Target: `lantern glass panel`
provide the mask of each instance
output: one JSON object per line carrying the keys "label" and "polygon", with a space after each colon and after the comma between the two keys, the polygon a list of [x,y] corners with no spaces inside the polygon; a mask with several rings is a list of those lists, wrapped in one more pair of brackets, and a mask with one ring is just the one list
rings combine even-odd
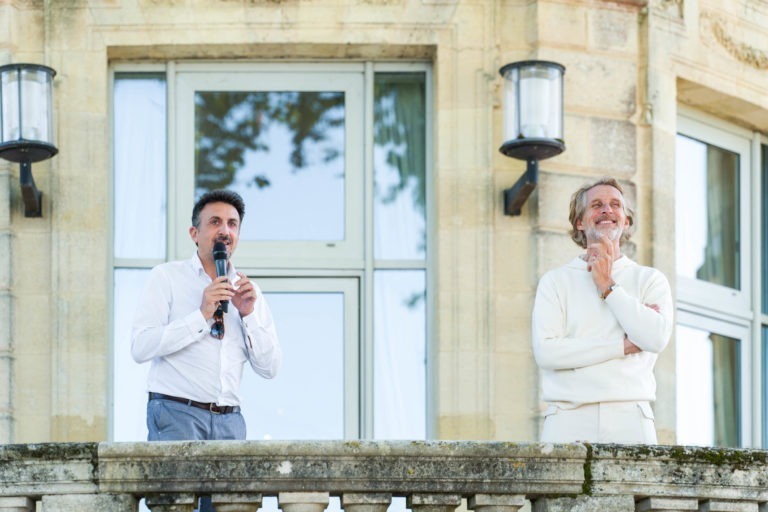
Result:
{"label": "lantern glass panel", "polygon": [[18,140],[37,141],[53,144],[52,74],[41,68],[14,68],[5,70],[0,77],[0,85],[2,93],[2,129],[0,133],[0,142],[4,143]]}
{"label": "lantern glass panel", "polygon": [[509,141],[524,138],[551,139],[563,139],[562,106],[562,69],[545,63],[530,63],[525,65],[511,66],[504,74],[504,102],[505,110],[503,130],[504,140]]}

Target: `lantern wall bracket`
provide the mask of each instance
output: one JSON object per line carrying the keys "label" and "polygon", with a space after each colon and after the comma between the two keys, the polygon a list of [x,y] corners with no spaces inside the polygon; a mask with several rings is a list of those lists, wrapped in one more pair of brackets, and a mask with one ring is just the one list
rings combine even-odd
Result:
{"label": "lantern wall bracket", "polygon": [[532,158],[527,160],[527,168],[525,172],[516,182],[512,187],[504,190],[503,200],[504,202],[504,214],[512,216],[520,215],[522,206],[528,198],[535,188],[538,180],[538,160]]}
{"label": "lantern wall bracket", "polygon": [[510,141],[501,146],[500,152],[509,157],[527,161],[526,170],[512,187],[504,190],[503,195],[504,208],[503,213],[510,216],[520,216],[522,207],[537,185],[538,181],[539,160],[555,156],[565,151],[565,145],[562,140],[552,139],[525,139],[518,141]]}
{"label": "lantern wall bracket", "polygon": [[25,217],[42,217],[42,192],[37,189],[31,170],[31,162],[27,160],[20,161],[20,186],[25,209]]}

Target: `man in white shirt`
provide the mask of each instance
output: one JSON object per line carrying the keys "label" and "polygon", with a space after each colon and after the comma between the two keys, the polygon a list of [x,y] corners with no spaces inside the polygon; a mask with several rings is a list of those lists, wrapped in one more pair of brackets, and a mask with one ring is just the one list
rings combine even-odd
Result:
{"label": "man in white shirt", "polygon": [[[163,263],[154,268],[138,305],[132,331],[132,357],[138,363],[151,362],[148,379],[149,402],[147,408],[148,440],[203,440],[246,439],[246,427],[240,408],[239,389],[244,365],[247,361],[255,372],[265,378],[274,378],[281,362],[281,350],[270,310],[260,289],[243,274],[236,271],[230,259],[237,246],[244,209],[243,199],[236,192],[218,190],[205,193],[194,206],[189,232],[198,249],[189,260]],[[213,253],[216,242],[226,245],[227,275],[218,278]],[[221,301],[230,301],[225,312]]]}
{"label": "man in white shirt", "polygon": [[543,442],[657,443],[651,403],[655,399],[656,386],[653,370],[658,355],[667,345],[673,326],[673,306],[669,282],[659,270],[639,265],[621,253],[621,245],[630,238],[635,214],[627,204],[621,187],[615,179],[605,178],[580,189],[572,196],[570,208],[571,235],[574,242],[585,249],[585,253],[564,266],[547,272],[540,280],[533,309],[532,336],[534,357],[541,371],[543,400],[548,403],[541,438]]}

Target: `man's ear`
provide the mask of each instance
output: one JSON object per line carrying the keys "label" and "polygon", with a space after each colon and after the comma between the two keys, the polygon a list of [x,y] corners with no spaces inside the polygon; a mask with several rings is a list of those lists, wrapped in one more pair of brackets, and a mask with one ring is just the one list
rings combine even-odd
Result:
{"label": "man's ear", "polygon": [[577,219],[576,224],[576,229],[579,231],[583,231],[583,226],[582,221],[581,219]]}
{"label": "man's ear", "polygon": [[193,241],[197,247],[198,243],[197,238],[198,232],[197,228],[194,226],[190,226],[189,231],[190,236]]}

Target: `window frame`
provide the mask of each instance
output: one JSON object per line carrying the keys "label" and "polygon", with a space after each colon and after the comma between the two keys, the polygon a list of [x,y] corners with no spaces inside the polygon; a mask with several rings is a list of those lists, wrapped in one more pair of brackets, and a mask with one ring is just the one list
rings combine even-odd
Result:
{"label": "window frame", "polygon": [[[359,387],[357,436],[361,439],[372,439],[374,434],[373,345],[373,288],[374,272],[378,270],[423,270],[425,274],[426,298],[425,317],[425,401],[424,422],[426,439],[433,438],[435,433],[434,404],[435,374],[433,368],[434,297],[434,181],[433,177],[434,107],[433,74],[432,63],[426,60],[395,62],[313,62],[319,69],[361,72],[364,78],[360,133],[362,140],[362,179],[359,209],[352,214],[361,217],[363,247],[361,263],[335,266],[326,264],[323,268],[275,266],[257,259],[244,260],[240,250],[234,260],[239,270],[256,279],[291,277],[322,278],[342,278],[354,277],[360,280],[358,311],[359,340],[358,367],[359,379],[354,385]],[[423,258],[407,260],[382,260],[373,258],[374,198],[373,175],[373,97],[375,74],[380,73],[423,73],[425,93],[425,132],[426,254]],[[128,268],[148,270],[160,263],[191,257],[192,249],[183,250],[178,235],[179,231],[188,236],[179,226],[187,227],[193,200],[189,200],[188,210],[182,211],[178,204],[180,193],[176,186],[180,167],[179,163],[178,130],[174,121],[179,110],[175,77],[179,70],[214,69],[218,72],[243,68],[243,63],[220,61],[202,63],[168,61],[164,63],[123,62],[110,64],[110,119],[113,120],[115,74],[152,72],[165,74],[167,97],[167,126],[166,177],[167,181],[166,220],[167,245],[165,259],[115,258],[114,243],[110,244],[111,273]],[[108,425],[109,438],[114,440],[115,381],[110,377]],[[252,61],[245,66],[262,71],[285,71],[286,67],[295,63],[258,62]],[[113,278],[108,285],[111,299],[109,332],[114,333],[115,317],[115,292]],[[110,344],[110,374],[114,376],[115,338]],[[110,175],[109,198],[114,205],[114,168]],[[114,237],[116,233],[115,218],[113,211],[110,216],[110,227]],[[351,426],[344,431],[355,431]]]}
{"label": "window frame", "polygon": [[[752,181],[752,158],[750,146],[751,135],[735,128],[717,123],[712,119],[699,113],[687,112],[679,116],[676,137],[680,135],[739,154],[739,181],[740,257],[739,261],[741,290],[699,280],[677,276],[678,301],[698,307],[726,313],[748,320],[752,318],[752,311],[750,305],[752,301],[752,280],[750,280],[752,255],[752,235],[751,231],[752,221],[750,185]],[[675,165],[675,180],[677,177],[677,169]],[[683,229],[680,225],[675,229]]]}
{"label": "window frame", "polygon": [[[256,268],[317,268],[319,256],[324,268],[361,268],[363,260],[363,215],[363,195],[355,192],[363,189],[363,148],[366,142],[363,127],[363,65],[359,63],[337,63],[330,65],[311,63],[261,64],[239,63],[210,64],[196,63],[178,63],[168,77],[175,82],[168,87],[174,91],[175,114],[168,120],[176,125],[170,130],[174,133],[173,148],[175,154],[174,163],[169,171],[169,190],[173,196],[169,209],[169,223],[179,225],[187,219],[194,204],[195,175],[189,170],[194,169],[194,143],[195,131],[194,108],[182,108],[182,105],[194,105],[195,91],[343,91],[345,95],[345,180],[344,239],[323,241],[250,241],[241,239],[238,245],[237,258],[240,265]],[[195,251],[187,232],[171,231],[169,253],[171,259],[185,258]],[[313,257],[303,257],[310,252]]]}
{"label": "window frame", "polygon": [[684,309],[678,309],[676,324],[687,327],[722,335],[738,340],[739,344],[739,373],[738,384],[740,417],[739,418],[739,436],[740,448],[751,445],[753,437],[753,420],[754,412],[752,396],[753,389],[752,385],[753,381],[751,364],[752,344],[751,328],[748,322],[734,322],[708,314],[704,314]]}
{"label": "window frame", "polygon": [[[340,293],[343,297],[343,311],[344,315],[343,366],[344,372],[342,376],[344,390],[343,403],[343,439],[359,439],[363,423],[360,412],[360,387],[356,385],[363,377],[359,363],[361,343],[360,336],[360,320],[359,315],[354,314],[360,302],[360,276],[320,276],[314,275],[304,277],[248,274],[250,278],[257,282],[262,292],[266,295],[273,293],[298,293],[307,294]],[[257,377],[252,376],[258,387],[261,383]],[[258,416],[258,410],[254,409],[250,413]],[[243,414],[248,414],[247,409]]]}
{"label": "window frame", "polygon": [[768,379],[768,369],[763,364],[764,351],[761,326],[768,322],[768,315],[761,315],[761,246],[763,234],[758,219],[762,219],[762,166],[766,165],[760,153],[760,144],[766,144],[766,137],[686,106],[679,106],[675,136],[682,135],[738,153],[740,157],[740,199],[741,275],[742,291],[738,292],[722,286],[678,277],[676,281],[676,304],[679,324],[688,315],[693,315],[701,321],[723,322],[747,328],[748,332],[740,353],[742,394],[742,408],[740,421],[742,447],[762,447],[768,440],[768,406],[761,387]]}

